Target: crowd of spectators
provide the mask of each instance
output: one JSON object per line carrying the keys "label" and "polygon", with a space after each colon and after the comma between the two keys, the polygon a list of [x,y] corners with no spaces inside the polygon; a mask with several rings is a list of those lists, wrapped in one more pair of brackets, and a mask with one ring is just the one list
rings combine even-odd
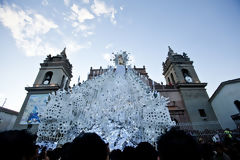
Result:
{"label": "crowd of spectators", "polygon": [[230,130],[226,130],[225,135],[222,139],[207,141],[202,138],[197,138],[181,130],[173,128],[158,138],[155,146],[154,146],[147,142],[141,142],[136,147],[126,146],[122,151],[118,149],[110,151],[108,144],[103,141],[96,133],[84,133],[75,138],[73,142],[64,144],[62,147],[51,150],[47,150],[46,147],[40,148],[35,142],[37,137],[24,130],[18,131],[6,131],[0,133],[0,159],[7,160],[136,160],[183,160],[240,160],[240,141],[238,135],[232,136]]}

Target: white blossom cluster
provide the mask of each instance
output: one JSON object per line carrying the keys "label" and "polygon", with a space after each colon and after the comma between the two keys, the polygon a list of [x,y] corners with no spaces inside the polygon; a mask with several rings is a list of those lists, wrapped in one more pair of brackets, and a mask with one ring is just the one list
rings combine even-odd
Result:
{"label": "white blossom cluster", "polygon": [[152,143],[156,142],[157,137],[174,124],[170,117],[168,109],[166,106],[168,102],[167,98],[161,96],[150,88],[145,82],[143,77],[137,74],[135,70],[128,66],[118,65],[115,70],[111,67],[103,74],[93,78],[73,87],[71,91],[59,90],[55,93],[50,94],[50,99],[44,112],[39,114],[41,122],[38,129],[38,142],[56,142],[61,145],[67,142],[71,142],[75,137],[84,132],[95,132],[101,136],[105,141],[109,143],[111,149],[121,149],[132,144],[134,146],[140,142],[145,141]]}

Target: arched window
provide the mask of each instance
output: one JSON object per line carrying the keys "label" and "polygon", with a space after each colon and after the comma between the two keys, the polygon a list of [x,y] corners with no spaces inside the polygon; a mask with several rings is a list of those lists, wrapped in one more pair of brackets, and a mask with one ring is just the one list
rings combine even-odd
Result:
{"label": "arched window", "polygon": [[172,73],[170,74],[173,84],[175,84],[175,81]]}
{"label": "arched window", "polygon": [[67,90],[69,86],[69,80],[66,80],[65,84],[66,82],[65,87],[64,89]]}
{"label": "arched window", "polygon": [[184,69],[182,69],[182,73],[184,77],[189,76],[190,76],[188,70]]}
{"label": "arched window", "polygon": [[240,101],[239,100],[235,100],[234,103],[236,106],[239,112],[240,112]]}
{"label": "arched window", "polygon": [[65,80],[65,76],[63,75],[61,83],[61,87],[65,86],[64,85]]}
{"label": "arched window", "polygon": [[46,73],[45,76],[44,81],[43,79],[43,84],[46,85],[50,84],[51,79],[53,74],[54,73],[50,71]]}
{"label": "arched window", "polygon": [[168,79],[168,84],[171,85],[171,82],[169,76]]}
{"label": "arched window", "polygon": [[192,83],[193,82],[192,78],[187,69],[182,69],[182,73],[184,78],[187,83]]}
{"label": "arched window", "polygon": [[200,109],[198,110],[201,117],[207,117],[207,116],[204,109]]}

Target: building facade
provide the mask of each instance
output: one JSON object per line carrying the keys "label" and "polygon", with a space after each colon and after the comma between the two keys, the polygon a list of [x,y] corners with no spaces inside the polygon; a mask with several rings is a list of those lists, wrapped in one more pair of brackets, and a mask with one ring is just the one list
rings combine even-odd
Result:
{"label": "building facade", "polygon": [[194,68],[193,63],[187,55],[186,53],[180,54],[175,53],[169,46],[168,56],[165,62],[163,62],[163,74],[166,80],[167,85],[175,86],[177,89],[177,91],[181,97],[182,102],[183,102],[186,113],[188,116],[193,129],[201,130],[208,129],[219,129],[220,127],[215,114],[210,103],[209,102],[209,98],[205,88],[207,84],[200,81],[196,72]]}
{"label": "building facade", "polygon": [[65,47],[64,49],[61,53],[56,56],[54,56],[48,55],[44,62],[40,64],[40,69],[34,83],[32,87],[27,87],[24,89],[28,91],[28,92],[14,126],[15,129],[29,129],[31,132],[36,133],[37,131],[38,125],[40,122],[38,113],[42,111],[46,105],[47,100],[48,102],[49,93],[56,91],[60,89],[64,89],[69,87],[69,84],[72,77],[72,66],[67,58],[65,51]]}
{"label": "building facade", "polygon": [[227,81],[221,83],[212,96],[209,101],[212,105],[213,109],[215,112],[217,117],[220,124],[223,129],[229,128],[230,129],[236,129],[239,124],[240,102],[240,78],[236,79]]}
{"label": "building facade", "polygon": [[[149,77],[145,67],[138,68],[134,65],[134,70],[138,72],[141,76],[143,81],[149,85],[154,90],[158,92],[163,96],[168,97],[170,102],[167,106],[170,112],[171,118],[183,129],[192,129],[200,130],[209,129],[219,129],[220,127],[215,114],[209,101],[209,98],[205,88],[207,84],[200,81],[193,66],[193,62],[185,53],[181,54],[174,53],[170,46],[166,61],[163,64],[163,74],[166,80],[166,85],[161,84],[154,81]],[[59,55],[52,57],[48,56],[41,65],[40,70],[32,87],[27,87],[25,88],[28,92],[19,115],[15,124],[15,129],[24,129],[28,128],[34,132],[36,132],[39,123],[38,114],[46,105],[48,94],[59,89],[68,87],[72,76],[72,66],[66,57],[65,48]],[[96,69],[91,68],[88,76],[88,80],[107,71],[108,70],[101,67]]]}
{"label": "building facade", "polygon": [[18,112],[2,107],[0,107],[0,132],[9,130],[13,129],[13,127],[18,115]]}
{"label": "building facade", "polygon": [[[180,54],[174,53],[174,51],[169,47],[168,55],[166,60],[163,64],[163,74],[166,80],[166,85],[161,84],[154,81],[149,77],[147,72],[145,66],[138,68],[134,65],[134,69],[142,76],[144,81],[154,90],[158,91],[161,95],[169,98],[170,103],[168,104],[168,108],[170,112],[171,118],[183,129],[194,129],[198,130],[211,129],[220,129],[220,126],[210,103],[209,102],[209,97],[207,93],[205,88],[208,83],[202,83],[199,79],[193,65],[193,60],[192,62],[186,53]],[[90,79],[101,74],[107,70],[101,67],[98,69],[93,69],[91,66],[88,79]]]}

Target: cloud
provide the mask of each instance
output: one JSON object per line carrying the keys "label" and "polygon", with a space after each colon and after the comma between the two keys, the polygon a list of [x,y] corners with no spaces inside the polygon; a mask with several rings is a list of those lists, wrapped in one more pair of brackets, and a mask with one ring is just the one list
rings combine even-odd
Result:
{"label": "cloud", "polygon": [[91,6],[91,9],[94,14],[98,16],[101,16],[102,15],[110,17],[111,22],[114,24],[116,24],[117,23],[115,19],[115,14],[118,12],[113,8],[115,7],[110,7],[105,4],[105,2],[98,0],[94,0],[94,2]]}
{"label": "cloud", "polygon": [[79,44],[76,42],[72,40],[69,40],[65,42],[67,50],[67,53],[70,54],[75,53],[80,50],[82,49],[86,49],[91,47],[92,45],[92,43],[90,41],[85,43],[86,44]]}
{"label": "cloud", "polygon": [[72,13],[69,18],[73,20],[77,20],[78,22],[82,23],[86,20],[90,20],[95,18],[95,16],[89,12],[86,8],[81,8],[80,10],[76,4],[73,4],[71,8],[72,12]]}
{"label": "cloud", "polygon": [[91,20],[95,18],[95,16],[89,12],[86,8],[83,8],[79,9],[79,7],[75,4],[73,4],[71,8],[72,11],[70,16],[67,19],[71,21],[72,25],[75,29],[73,32],[74,35],[77,36],[78,36],[77,32],[81,32],[84,37],[87,37],[94,34],[93,29],[96,27],[93,25],[88,25],[84,23],[87,20]]}
{"label": "cloud", "polygon": [[74,22],[72,25],[74,27],[75,27],[77,32],[82,31],[87,31],[93,29],[94,28],[93,24],[92,26],[84,24]]}
{"label": "cloud", "polygon": [[135,57],[130,54],[129,57],[129,59],[128,64],[131,65],[135,64]]}
{"label": "cloud", "polygon": [[75,35],[73,36],[78,36],[78,32],[81,32],[84,37],[87,37],[94,34],[93,29],[95,28],[94,25],[88,25],[77,22],[73,22],[72,25],[75,29],[72,33]]}
{"label": "cloud", "polygon": [[111,62],[112,56],[112,54],[106,53],[102,55],[104,57],[102,58],[109,62]]}
{"label": "cloud", "polygon": [[89,2],[89,0],[81,0],[84,2],[82,3],[88,4]]}
{"label": "cloud", "polygon": [[76,23],[78,22],[74,22],[72,25],[73,27],[77,27],[79,30],[83,31],[88,29],[87,25]]}
{"label": "cloud", "polygon": [[12,6],[5,5],[0,7],[0,21],[5,27],[9,28],[12,34],[12,35],[15,40],[18,47],[24,50],[27,56],[46,55],[46,50],[49,54],[49,52],[56,52],[57,50],[48,43],[47,43],[43,40],[43,36],[47,34],[50,30],[58,28],[58,24],[57,26],[53,21],[47,19],[41,15],[39,14],[34,13],[31,11],[25,11],[13,4]]}
{"label": "cloud", "polygon": [[59,49],[56,48],[51,45],[52,44],[47,43],[43,43],[43,42],[40,38],[36,38],[32,41],[27,40],[21,41],[17,41],[17,45],[20,46],[21,46],[22,49],[24,49],[26,56],[40,56],[44,55],[53,54],[51,55],[59,53]]}
{"label": "cloud", "polygon": [[[83,37],[87,37],[94,34],[95,25],[94,20],[101,20],[99,19],[103,16],[106,17],[110,17],[110,21],[114,24],[118,23],[117,22],[115,19],[116,10],[112,7],[107,6],[104,2],[98,0],[94,0],[92,4],[90,4],[91,8],[91,10],[89,10],[86,8],[82,8],[76,4],[73,4],[70,9],[71,9],[71,11],[70,15],[68,15],[64,14],[64,20],[69,21],[74,29],[73,32],[72,32],[75,37],[79,36],[79,32],[81,33]],[[83,3],[89,4],[89,0],[82,0]],[[95,18],[98,17],[97,19]]]}
{"label": "cloud", "polygon": [[48,4],[48,0],[42,0],[42,3],[41,3],[43,6],[47,6]]}
{"label": "cloud", "polygon": [[124,9],[123,6],[120,6],[120,10],[122,11]]}
{"label": "cloud", "polygon": [[94,32],[90,31],[86,31],[88,32],[83,32],[83,36],[86,37],[87,37],[94,34]]}
{"label": "cloud", "polygon": [[67,6],[69,6],[70,2],[70,0],[64,0],[64,4]]}
{"label": "cloud", "polygon": [[110,43],[106,45],[105,48],[106,49],[108,49],[113,48],[113,44],[111,43]]}

